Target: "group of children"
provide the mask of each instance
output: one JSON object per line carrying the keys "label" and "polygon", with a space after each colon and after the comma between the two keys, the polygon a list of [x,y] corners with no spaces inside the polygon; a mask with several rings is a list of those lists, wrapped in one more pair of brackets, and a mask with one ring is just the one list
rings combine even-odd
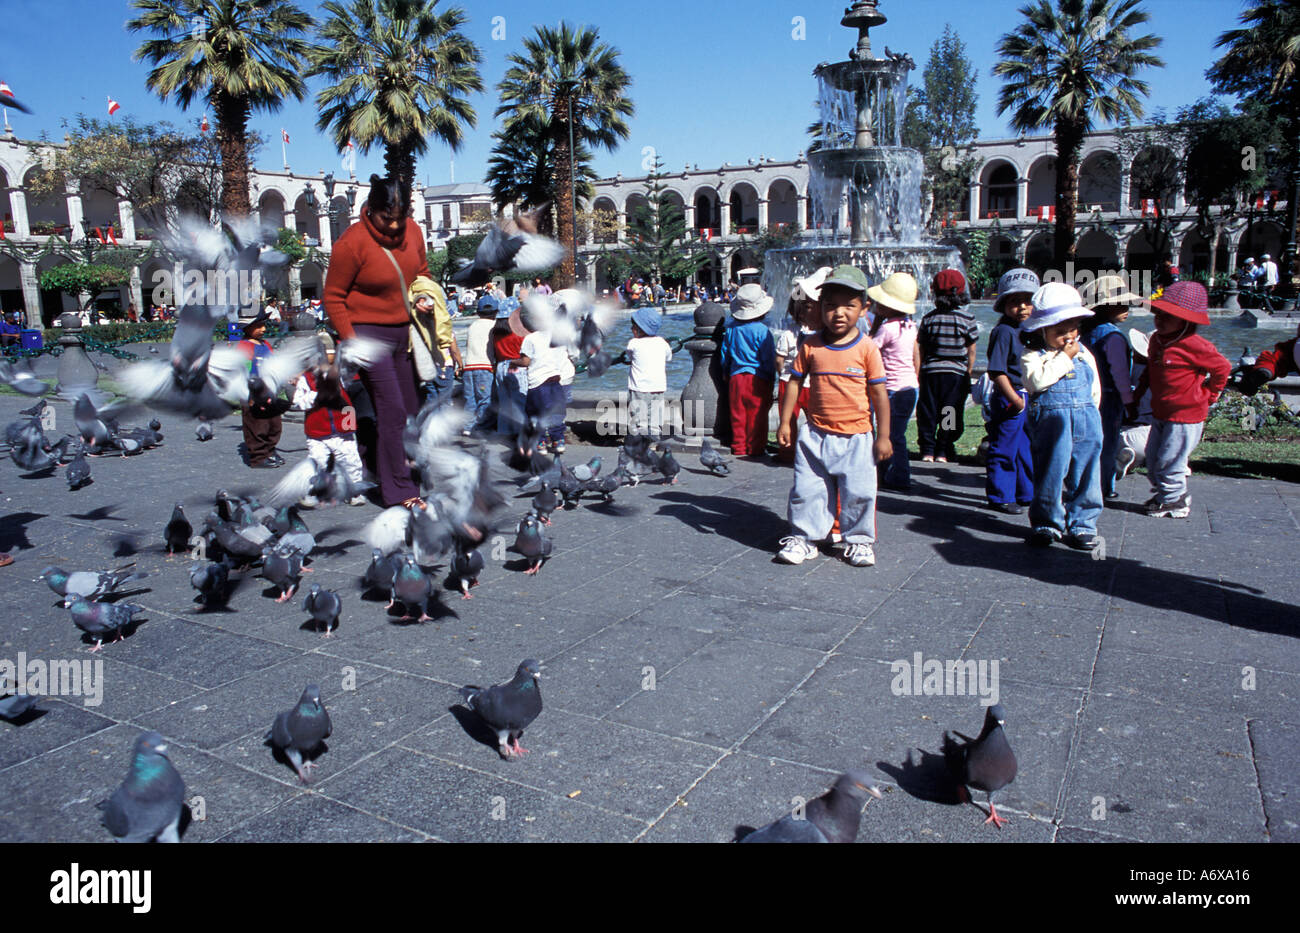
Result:
{"label": "group of children", "polygon": [[[872,287],[858,268],[846,264],[794,281],[788,310],[791,326],[775,336],[762,321],[774,303],[757,284],[738,289],[721,348],[735,456],[759,457],[765,451],[773,384],[779,380],[778,458],[794,464],[794,480],[788,502],[789,534],[781,540],[778,560],[796,565],[818,554],[819,541],[843,542],[843,558],[854,567],[875,562],[875,504],[878,488],[909,490],[910,475],[904,434],[915,408],[923,461],[953,459],[974,363],[978,327],[966,310],[966,282],[957,270],[942,270],[932,282],[935,309],[914,325],[918,285],[908,273],[895,273]],[[1098,548],[1097,522],[1106,500],[1119,496],[1114,485],[1136,462],[1140,443],[1154,494],[1143,506],[1150,517],[1188,517],[1187,466],[1212,404],[1229,381],[1229,362],[1195,329],[1209,323],[1207,290],[1196,282],[1175,282],[1149,304],[1155,316],[1155,332],[1149,339],[1135,330],[1132,341],[1118,328],[1141,297],[1128,292],[1119,276],[1100,277],[1081,292],[1062,282],[1041,283],[1033,271],[1017,268],[1000,277],[995,307],[1001,318],[990,335],[987,353],[988,448],[986,490],[990,507],[1009,514],[1029,513],[1031,545],[1048,546],[1059,541],[1082,551]],[[1149,425],[1142,445],[1139,404],[1150,397]]]}

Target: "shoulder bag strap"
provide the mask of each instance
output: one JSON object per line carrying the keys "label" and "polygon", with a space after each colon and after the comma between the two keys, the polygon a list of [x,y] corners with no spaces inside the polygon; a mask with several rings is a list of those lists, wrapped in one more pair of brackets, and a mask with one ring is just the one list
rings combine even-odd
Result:
{"label": "shoulder bag strap", "polygon": [[408,314],[408,318],[415,333],[429,351],[435,365],[441,368],[444,364],[441,352],[429,335],[423,323],[419,321],[410,302],[407,284],[403,273],[398,262],[390,249],[386,247],[380,247],[393,265],[398,275],[403,302]]}

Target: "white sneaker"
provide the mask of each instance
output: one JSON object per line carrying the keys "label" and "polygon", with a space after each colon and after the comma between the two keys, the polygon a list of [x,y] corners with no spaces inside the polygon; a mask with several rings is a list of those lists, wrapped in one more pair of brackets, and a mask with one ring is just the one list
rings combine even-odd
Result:
{"label": "white sneaker", "polygon": [[819,554],[818,549],[809,543],[807,539],[801,536],[788,536],[780,540],[782,548],[778,555],[778,560],[789,564],[796,565],[800,564],[806,560],[815,557]]}
{"label": "white sneaker", "polygon": [[369,500],[363,495],[357,495],[348,500],[348,506],[364,506]]}
{"label": "white sneaker", "polygon": [[850,565],[855,567],[874,566],[875,558],[873,547],[869,544],[850,544],[845,547],[844,558]]}
{"label": "white sneaker", "polygon": [[1116,460],[1117,468],[1116,477],[1117,481],[1123,479],[1133,467],[1138,455],[1135,450],[1128,447],[1124,447],[1118,452]]}

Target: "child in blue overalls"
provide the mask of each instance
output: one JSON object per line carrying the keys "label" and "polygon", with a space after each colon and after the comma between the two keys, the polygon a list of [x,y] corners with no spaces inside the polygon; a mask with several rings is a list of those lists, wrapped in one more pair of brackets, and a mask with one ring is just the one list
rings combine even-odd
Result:
{"label": "child in blue overalls", "polygon": [[1093,314],[1083,306],[1077,289],[1062,282],[1050,282],[1033,293],[1031,317],[1021,326],[1026,350],[1022,358],[1023,382],[1029,393],[1028,423],[1034,474],[1034,496],[1030,507],[1031,545],[1046,547],[1059,540],[1078,550],[1093,550],[1101,544],[1095,530],[1103,507],[1100,468],[1102,430],[1100,414],[1101,388],[1096,362],[1079,338],[1079,321]]}

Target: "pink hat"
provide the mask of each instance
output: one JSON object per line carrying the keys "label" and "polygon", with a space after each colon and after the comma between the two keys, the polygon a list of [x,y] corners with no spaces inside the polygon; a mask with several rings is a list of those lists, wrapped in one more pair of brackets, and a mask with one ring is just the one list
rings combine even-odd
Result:
{"label": "pink hat", "polygon": [[1160,298],[1149,301],[1153,311],[1163,312],[1198,325],[1210,325],[1210,320],[1207,312],[1208,304],[1208,293],[1205,287],[1198,282],[1192,281],[1178,281],[1165,288]]}

